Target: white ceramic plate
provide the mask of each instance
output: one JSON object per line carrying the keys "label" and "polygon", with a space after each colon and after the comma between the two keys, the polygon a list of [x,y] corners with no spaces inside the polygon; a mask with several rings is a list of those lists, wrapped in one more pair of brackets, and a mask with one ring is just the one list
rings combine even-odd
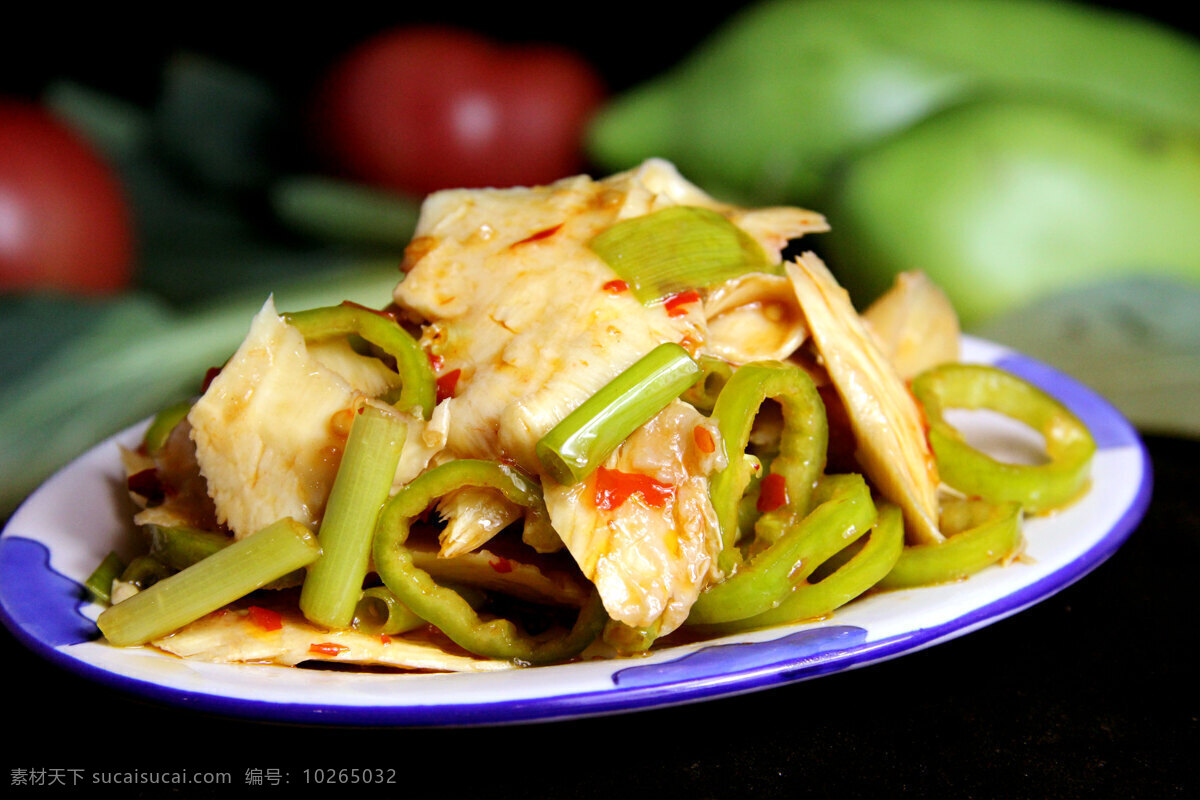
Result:
{"label": "white ceramic plate", "polygon": [[[1098,443],[1091,489],[1083,500],[1052,516],[1026,519],[1027,558],[1006,567],[992,567],[962,583],[877,594],[850,604],[825,621],[778,628],[662,650],[640,659],[583,663],[479,674],[372,674],[188,662],[145,648],[119,649],[102,643],[93,621],[102,609],[86,600],[81,583],[107,553],[134,541],[117,444],[136,445],[142,427],[131,429],[93,449],[52,478],[15,513],[0,539],[0,616],[20,640],[47,659],[98,682],[157,701],[223,714],[287,722],[365,725],[471,725],[546,720],[651,708],[730,695],[807,679],[896,657],[964,634],[1030,606],[1086,575],[1114,552],[1138,524],[1150,497],[1150,471],[1146,453],[1134,430],[1108,403],[1080,384],[1029,358],[972,338],[965,343],[964,359],[996,364],[1043,387],[1071,407],[1089,426]],[[977,434],[1009,434],[998,421],[976,420]]]}

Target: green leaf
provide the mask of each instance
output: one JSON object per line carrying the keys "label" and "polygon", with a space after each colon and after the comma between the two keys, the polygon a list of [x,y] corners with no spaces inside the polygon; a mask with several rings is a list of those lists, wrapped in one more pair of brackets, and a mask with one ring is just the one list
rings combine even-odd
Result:
{"label": "green leaf", "polygon": [[276,215],[285,226],[304,236],[325,243],[358,245],[372,248],[402,251],[411,239],[420,209],[420,203],[418,199],[358,184],[316,175],[297,175],[280,179],[271,189],[271,202]]}
{"label": "green leaf", "polygon": [[275,174],[286,143],[291,141],[292,132],[285,130],[285,105],[271,86],[257,77],[212,59],[193,54],[180,54],[168,64],[163,77],[163,90],[155,113],[156,129],[163,150],[194,180],[204,186],[237,190],[261,187]]}

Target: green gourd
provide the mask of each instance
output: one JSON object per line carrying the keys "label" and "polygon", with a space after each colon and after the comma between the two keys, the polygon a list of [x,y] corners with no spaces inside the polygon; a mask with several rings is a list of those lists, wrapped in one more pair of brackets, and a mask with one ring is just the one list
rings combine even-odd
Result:
{"label": "green gourd", "polygon": [[1200,276],[1200,137],[1191,129],[1139,121],[1092,108],[1041,101],[994,99],[961,105],[925,119],[894,140],[850,162],[829,189],[822,208],[834,225],[824,242],[831,263],[840,267],[839,277],[855,298],[865,302],[887,288],[896,272],[921,268],[951,296],[964,324],[970,326],[1034,299],[1070,288],[1133,274],[1195,280]]}
{"label": "green gourd", "polygon": [[736,15],[675,68],[617,98],[596,116],[587,136],[592,160],[608,169],[624,169],[652,155],[671,159],[690,178],[732,199],[813,203],[835,170],[862,151],[902,131],[937,110],[986,94],[1051,96],[1065,102],[1090,102],[1112,111],[1200,129],[1200,47],[1188,37],[1136,17],[1055,0],[767,0]]}

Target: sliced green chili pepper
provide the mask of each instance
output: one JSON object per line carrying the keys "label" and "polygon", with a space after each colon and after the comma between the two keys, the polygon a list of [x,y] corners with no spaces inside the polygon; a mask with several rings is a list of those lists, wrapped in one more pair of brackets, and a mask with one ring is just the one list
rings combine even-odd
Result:
{"label": "sliced green chili pepper", "polygon": [[826,476],[814,496],[817,505],[802,519],[787,528],[775,543],[749,560],[731,576],[702,593],[692,608],[688,620],[689,624],[702,625],[726,623],[760,615],[776,607],[820,565],[876,525],[877,512],[865,480],[858,474]]}
{"label": "sliced green chili pepper", "polygon": [[406,606],[386,587],[377,586],[363,590],[355,607],[352,624],[355,629],[368,634],[396,635],[422,627],[427,623]]}
{"label": "sliced green chili pepper", "polygon": [[419,407],[427,420],[430,416],[436,401],[436,382],[427,356],[415,339],[387,314],[350,303],[284,314],[284,319],[309,340],[317,341],[351,335],[356,335],[379,348],[395,360],[396,369],[401,379],[401,394],[395,405],[401,410]]}
{"label": "sliced green chili pepper", "polygon": [[183,526],[166,526],[149,524],[142,527],[149,540],[149,554],[174,570],[182,570],[222,549],[232,543],[232,538],[222,533]]}
{"label": "sliced green chili pepper", "polygon": [[828,429],[824,405],[811,378],[803,370],[776,362],[752,362],[739,367],[727,381],[718,396],[711,416],[718,424],[728,465],[712,478],[710,493],[722,535],[723,547],[719,566],[727,572],[735,568],[741,559],[737,547],[739,504],[750,482],[757,462],[745,454],[754,420],[762,403],[768,398],[778,401],[782,409],[784,424],[779,453],[771,462],[771,473],[783,476],[786,492],[785,505],[762,515],[768,520],[756,528],[768,545],[777,537],[776,533],[808,513],[813,489],[824,468],[828,441]]}
{"label": "sliced green chili pepper", "polygon": [[143,439],[143,446],[147,454],[152,456],[159,452],[165,444],[172,431],[185,419],[192,406],[192,400],[180,402],[163,409],[155,416],[145,433]]}
{"label": "sliced green chili pepper", "polygon": [[950,582],[963,579],[1000,560],[1011,556],[1019,550],[1023,541],[1020,524],[1021,508],[1015,501],[996,505],[984,501],[968,500],[947,502],[943,510],[941,528],[948,538],[941,543],[906,547],[893,568],[879,583],[880,588],[894,589]]}
{"label": "sliced green chili pepper", "polygon": [[648,626],[640,627],[630,626],[617,620],[610,620],[603,630],[603,637],[605,643],[622,655],[631,655],[648,651],[660,634],[662,621],[660,617]]}
{"label": "sliced green chili pepper", "polygon": [[140,589],[145,589],[170,576],[177,571],[152,556],[146,554],[133,559],[122,572],[120,576],[121,581],[132,584]]}
{"label": "sliced green chili pepper", "polygon": [[505,465],[479,460],[465,459],[445,463],[421,475],[394,495],[384,508],[376,530],[373,554],[376,569],[384,583],[402,603],[439,629],[458,645],[477,655],[527,664],[551,663],[574,657],[599,636],[608,618],[598,595],[594,591],[581,610],[573,627],[567,633],[559,630],[533,636],[522,631],[511,620],[500,618],[485,620],[453,589],[437,584],[428,573],[414,566],[412,554],[406,544],[412,519],[419,515],[439,497],[466,486],[496,489],[510,501],[527,508],[539,508],[544,505],[538,485],[520,472]]}
{"label": "sliced green chili pepper", "polygon": [[[1066,504],[1079,495],[1086,485],[1096,444],[1083,422],[1060,402],[1026,381],[994,367],[969,364],[947,364],[930,369],[914,379],[912,390],[923,408],[930,427],[929,436],[942,481],[970,497],[978,497],[997,503],[1015,501],[1032,514]],[[945,407],[993,410],[1027,424],[1044,435],[1049,463],[1036,465],[1013,464],[998,461],[967,444],[960,433],[942,418]]]}
{"label": "sliced green chili pepper", "polygon": [[[900,557],[904,544],[903,516],[898,506],[890,503],[880,505],[876,523],[867,536],[865,544],[833,571],[815,582],[808,582],[807,577],[795,586],[778,606],[755,616],[715,626],[705,626],[707,633],[714,635],[725,634],[753,628],[766,627],[819,618],[828,614],[868,591],[890,572]],[[850,543],[836,557],[851,550]]]}
{"label": "sliced green chili pepper", "polygon": [[701,356],[695,359],[703,372],[703,377],[681,394],[681,399],[690,404],[702,413],[707,414],[711,413],[721,390],[734,372],[734,366],[725,360],[709,356]]}

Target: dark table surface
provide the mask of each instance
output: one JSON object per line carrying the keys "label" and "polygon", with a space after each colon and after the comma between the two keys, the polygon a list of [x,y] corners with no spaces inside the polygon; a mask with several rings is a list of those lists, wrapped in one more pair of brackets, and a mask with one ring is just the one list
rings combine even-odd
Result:
{"label": "dark table surface", "polygon": [[[0,640],[6,683],[6,729],[17,734],[1,747],[6,797],[38,797],[96,790],[93,772],[126,769],[230,771],[233,784],[223,790],[128,787],[127,797],[242,795],[252,797],[305,789],[303,768],[397,769],[400,784],[377,789],[449,796],[678,797],[931,796],[970,797],[1186,797],[1200,789],[1197,674],[1192,658],[1197,642],[1195,571],[1200,557],[1200,441],[1146,436],[1156,476],[1153,497],[1143,522],[1115,555],[1084,579],[1024,612],[948,643],[861,669],[727,699],[622,715],[527,725],[470,729],[364,729],[291,726],[223,718],[121,694],[42,662],[4,631]],[[24,786],[34,774],[75,785]]]}

